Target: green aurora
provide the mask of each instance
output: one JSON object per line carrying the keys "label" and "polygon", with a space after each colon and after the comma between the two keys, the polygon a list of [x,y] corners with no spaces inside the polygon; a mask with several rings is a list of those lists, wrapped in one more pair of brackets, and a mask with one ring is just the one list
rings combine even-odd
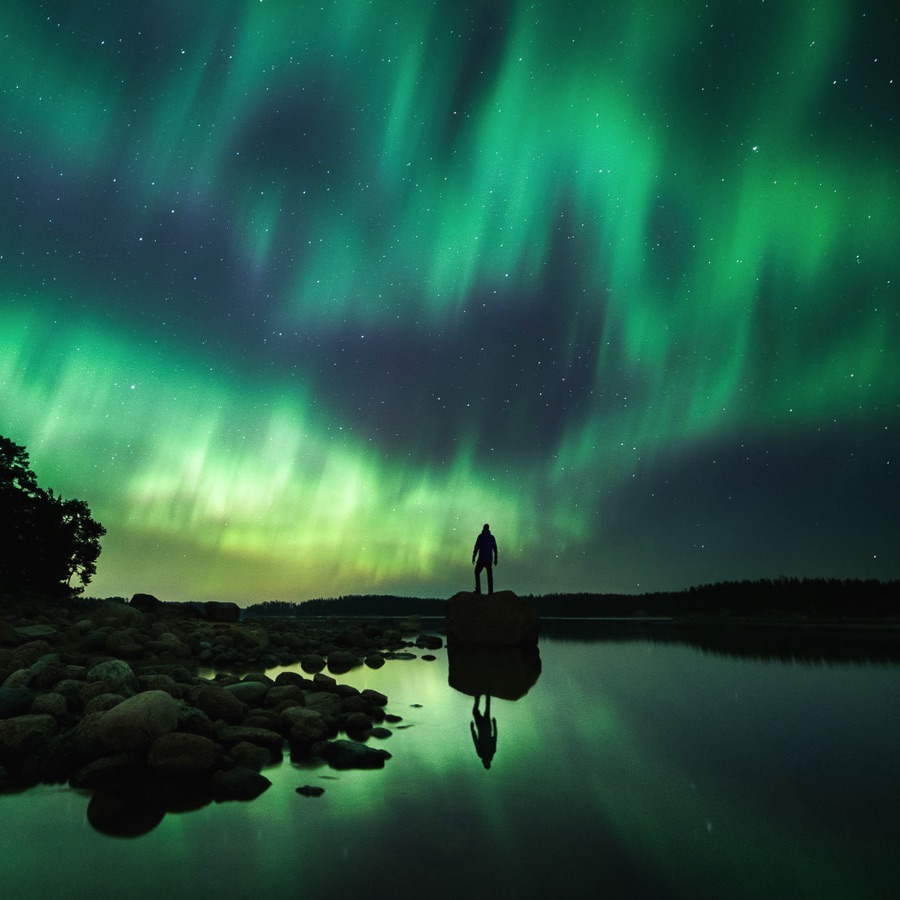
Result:
{"label": "green aurora", "polygon": [[0,433],[27,447],[41,483],[86,501],[109,532],[90,593],[252,601],[373,592],[441,596],[469,587],[471,542],[487,520],[501,545],[497,585],[525,593],[675,589],[707,581],[777,575],[898,578],[900,373],[897,13],[888,2],[636,2],[324,2],[73,3],[12,1],[0,10],[0,180]]}

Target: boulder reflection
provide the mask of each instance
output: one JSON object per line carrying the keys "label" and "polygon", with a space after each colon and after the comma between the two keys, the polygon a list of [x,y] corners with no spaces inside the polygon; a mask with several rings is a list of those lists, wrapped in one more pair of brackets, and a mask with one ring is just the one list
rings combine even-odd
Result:
{"label": "boulder reflection", "polygon": [[[522,699],[537,681],[541,673],[541,662],[539,652],[536,647],[449,646],[448,651],[449,672],[448,681],[451,688],[474,698],[473,719],[469,724],[475,749],[485,768],[489,769],[497,748],[498,730],[496,718],[491,714],[491,697],[511,701]],[[482,698],[485,698],[483,713],[480,708]]]}

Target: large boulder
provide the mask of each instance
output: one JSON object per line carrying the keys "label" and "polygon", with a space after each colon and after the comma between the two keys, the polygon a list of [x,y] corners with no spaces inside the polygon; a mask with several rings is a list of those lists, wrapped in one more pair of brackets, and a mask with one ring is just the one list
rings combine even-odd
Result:
{"label": "large boulder", "polygon": [[209,601],[204,604],[204,616],[207,621],[214,622],[237,622],[240,618],[240,607],[235,603],[231,602]]}
{"label": "large boulder", "polygon": [[97,735],[101,743],[112,753],[146,750],[159,736],[175,731],[178,723],[179,702],[163,691],[146,691],[129,698],[103,714],[97,725]]}
{"label": "large boulder", "polygon": [[218,744],[208,738],[196,734],[173,732],[161,736],[154,741],[150,748],[147,761],[150,769],[161,774],[175,776],[187,776],[207,774],[215,769],[222,749]]}
{"label": "large boulder", "polygon": [[57,731],[57,722],[53,716],[40,714],[19,716],[0,720],[0,759],[11,757],[21,757],[39,751]]}
{"label": "large boulder", "polygon": [[0,719],[15,717],[28,713],[36,696],[35,692],[25,685],[7,685],[0,687]]}
{"label": "large boulder", "polygon": [[97,663],[90,668],[86,674],[86,680],[89,684],[103,682],[110,692],[125,695],[129,695],[139,690],[140,686],[137,678],[132,668],[127,662],[117,659],[112,659]]}
{"label": "large boulder", "polygon": [[447,645],[520,646],[532,646],[537,645],[540,627],[539,618],[530,600],[519,597],[511,591],[500,591],[489,596],[467,592],[458,593],[448,600],[445,606]]}

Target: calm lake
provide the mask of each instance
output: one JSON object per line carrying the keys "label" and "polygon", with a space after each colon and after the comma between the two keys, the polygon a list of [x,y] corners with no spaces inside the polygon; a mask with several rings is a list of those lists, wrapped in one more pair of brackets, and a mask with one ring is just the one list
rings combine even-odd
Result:
{"label": "calm lake", "polygon": [[[389,695],[388,711],[404,717],[392,736],[375,743],[394,754],[381,771],[342,771],[284,762],[264,771],[274,784],[256,802],[228,803],[172,815],[138,838],[101,835],[86,820],[89,795],[58,785],[0,797],[0,880],[3,896],[74,898],[416,896],[432,897],[895,898],[900,877],[900,674],[894,646],[838,635],[798,638],[768,631],[685,643],[669,627],[627,631],[612,624],[545,622],[538,659],[505,660],[501,672],[488,673],[435,650],[436,660],[391,660],[381,670],[357,669],[337,679]],[[508,695],[528,688],[519,700],[491,698],[490,718],[480,720],[482,759],[476,751],[473,698],[449,685],[450,675],[458,686],[492,677]],[[317,799],[295,793],[302,784],[326,788]]]}

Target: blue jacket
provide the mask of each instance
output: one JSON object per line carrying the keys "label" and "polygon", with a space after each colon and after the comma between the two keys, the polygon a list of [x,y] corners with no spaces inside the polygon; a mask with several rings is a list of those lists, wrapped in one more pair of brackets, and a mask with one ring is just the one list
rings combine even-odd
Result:
{"label": "blue jacket", "polygon": [[477,536],[473,551],[473,557],[478,554],[480,561],[487,565],[491,565],[497,554],[497,545],[494,535],[488,531],[483,531]]}

